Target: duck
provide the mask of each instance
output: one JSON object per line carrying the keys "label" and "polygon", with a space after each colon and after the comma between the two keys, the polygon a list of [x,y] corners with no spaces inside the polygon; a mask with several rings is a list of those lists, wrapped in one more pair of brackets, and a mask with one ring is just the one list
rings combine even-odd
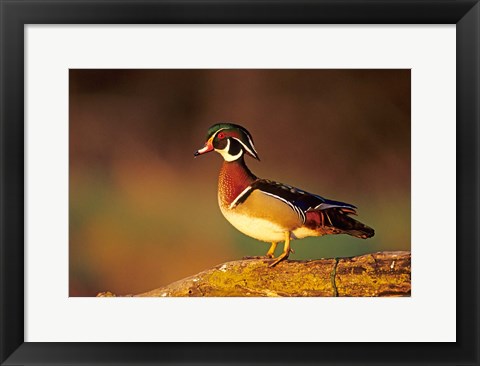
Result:
{"label": "duck", "polygon": [[[363,240],[374,236],[375,230],[350,216],[357,215],[357,207],[351,204],[326,198],[290,185],[267,179],[257,177],[245,164],[245,155],[260,161],[252,136],[246,128],[234,123],[217,123],[208,128],[205,145],[194,153],[194,158],[214,151],[221,155],[223,160],[218,179],[218,204],[221,212],[227,221],[242,233],[259,241],[271,243],[265,257],[272,260],[268,267],[273,267],[287,259],[292,251],[291,241],[310,237],[318,237],[327,235],[346,234]],[[275,250],[280,242],[284,243],[283,252],[275,259]]]}

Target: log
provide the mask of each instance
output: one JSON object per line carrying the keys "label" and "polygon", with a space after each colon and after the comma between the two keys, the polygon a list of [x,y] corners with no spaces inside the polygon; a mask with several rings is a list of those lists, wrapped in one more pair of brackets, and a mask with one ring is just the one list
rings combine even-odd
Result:
{"label": "log", "polygon": [[[289,260],[281,262],[273,268],[267,266],[273,260],[265,259],[246,259],[224,263],[168,285],[145,293],[134,295],[141,297],[297,297],[304,296],[329,297],[333,296],[342,297],[348,297],[411,296],[411,254],[408,250],[396,252],[380,252],[348,258],[321,259],[315,260]],[[110,292],[103,292],[96,296],[116,296]]]}

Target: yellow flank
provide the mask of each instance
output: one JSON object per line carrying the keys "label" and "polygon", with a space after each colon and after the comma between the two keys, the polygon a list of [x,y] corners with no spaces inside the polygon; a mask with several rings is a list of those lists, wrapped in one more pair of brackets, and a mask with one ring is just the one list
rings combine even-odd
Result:
{"label": "yellow flank", "polygon": [[314,230],[307,227],[301,227],[293,231],[293,237],[297,239],[301,239],[306,237],[315,236],[320,236],[325,235],[325,232],[320,229]]}
{"label": "yellow flank", "polygon": [[299,227],[302,223],[297,213],[286,203],[278,199],[263,193],[256,189],[245,202],[236,208],[237,212],[264,219],[277,223],[285,229],[282,231],[290,231]]}
{"label": "yellow flank", "polygon": [[255,189],[250,195],[246,201],[231,209],[223,205],[219,198],[220,209],[227,220],[236,228],[243,233],[247,235],[262,241],[271,242],[284,241],[286,231],[291,232],[302,225],[302,221],[296,212],[291,209],[289,205],[282,201]]}

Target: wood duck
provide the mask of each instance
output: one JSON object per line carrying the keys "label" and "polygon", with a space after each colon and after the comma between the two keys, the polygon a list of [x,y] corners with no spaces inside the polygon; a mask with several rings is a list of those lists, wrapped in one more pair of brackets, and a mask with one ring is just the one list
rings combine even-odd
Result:
{"label": "wood duck", "polygon": [[254,145],[252,136],[244,127],[229,123],[220,123],[212,126],[208,129],[205,146],[194,153],[195,157],[214,150],[223,156],[224,161],[220,171],[218,185],[218,200],[221,212],[232,225],[241,232],[260,241],[270,242],[271,246],[266,254],[267,258],[274,258],[274,252],[278,243],[284,241],[284,252],[270,264],[270,268],[288,258],[291,251],[290,244],[291,239],[299,239],[311,236],[320,236],[332,234],[345,234],[364,239],[374,236],[374,230],[349,216],[356,213],[356,206],[347,203],[330,200],[294,187],[273,181],[256,177],[245,164],[244,156],[249,155],[255,159],[260,160]]}

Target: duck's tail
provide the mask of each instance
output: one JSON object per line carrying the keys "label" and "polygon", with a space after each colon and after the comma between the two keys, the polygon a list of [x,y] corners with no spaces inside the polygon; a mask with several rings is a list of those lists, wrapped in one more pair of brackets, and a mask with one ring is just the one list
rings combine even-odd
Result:
{"label": "duck's tail", "polygon": [[324,209],[307,211],[306,216],[306,220],[305,225],[311,229],[328,234],[339,234],[344,233],[359,238],[366,239],[374,236],[374,229],[356,220],[349,215],[356,214],[355,209],[348,207],[332,207]]}

